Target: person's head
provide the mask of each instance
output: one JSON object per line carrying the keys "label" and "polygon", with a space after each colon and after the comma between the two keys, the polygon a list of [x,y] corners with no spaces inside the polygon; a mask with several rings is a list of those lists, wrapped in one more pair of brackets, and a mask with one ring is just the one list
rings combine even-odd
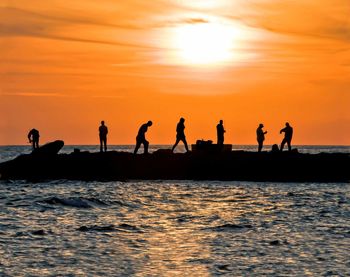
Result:
{"label": "person's head", "polygon": [[290,125],[287,121],[285,124],[286,127],[289,127]]}
{"label": "person's head", "polygon": [[101,122],[102,127],[105,123],[104,121],[101,121]]}
{"label": "person's head", "polygon": [[221,120],[218,122],[222,125],[223,124],[223,120]]}
{"label": "person's head", "polygon": [[184,123],[185,121],[185,119],[181,117],[180,120],[181,123]]}
{"label": "person's head", "polygon": [[152,121],[148,121],[147,124],[148,126],[152,126],[153,122]]}
{"label": "person's head", "polygon": [[263,128],[264,126],[261,122],[259,125],[259,128]]}

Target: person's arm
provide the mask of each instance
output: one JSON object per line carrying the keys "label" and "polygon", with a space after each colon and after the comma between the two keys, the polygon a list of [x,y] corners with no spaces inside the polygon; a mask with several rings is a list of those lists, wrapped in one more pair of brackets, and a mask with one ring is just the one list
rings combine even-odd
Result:
{"label": "person's arm", "polygon": [[264,134],[267,134],[267,131],[265,131]]}
{"label": "person's arm", "polygon": [[283,132],[285,132],[285,128],[284,128],[280,130],[280,134]]}
{"label": "person's arm", "polygon": [[32,142],[31,137],[32,132],[30,131],[28,134],[28,139],[30,143]]}

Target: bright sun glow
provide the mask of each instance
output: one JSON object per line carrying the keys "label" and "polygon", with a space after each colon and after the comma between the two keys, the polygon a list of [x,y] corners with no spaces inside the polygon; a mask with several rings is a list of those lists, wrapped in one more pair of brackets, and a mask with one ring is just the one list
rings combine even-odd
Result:
{"label": "bright sun glow", "polygon": [[198,23],[196,24],[188,24],[177,28],[175,36],[175,46],[178,51],[180,59],[182,59],[184,63],[196,65],[211,64],[218,64],[231,61],[233,54],[233,48],[235,43],[239,37],[239,33],[238,30],[226,25],[215,23]]}

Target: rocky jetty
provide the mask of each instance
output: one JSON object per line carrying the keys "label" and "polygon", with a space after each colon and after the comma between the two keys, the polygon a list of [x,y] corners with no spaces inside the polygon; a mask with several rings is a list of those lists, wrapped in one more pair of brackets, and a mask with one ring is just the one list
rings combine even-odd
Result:
{"label": "rocky jetty", "polygon": [[160,150],[148,155],[133,155],[133,153],[112,151],[103,153],[95,153],[75,151],[69,154],[57,154],[63,145],[63,141],[56,141],[38,149],[31,154],[21,155],[14,159],[0,164],[0,179],[23,179],[33,181],[60,179],[79,180],[99,180],[103,181],[139,179],[146,180],[228,180],[294,182],[348,182],[350,178],[350,155],[346,153],[335,153],[303,154],[296,151],[287,152],[261,152],[231,151],[227,152],[213,151],[200,151],[181,154],[174,154],[169,150]]}

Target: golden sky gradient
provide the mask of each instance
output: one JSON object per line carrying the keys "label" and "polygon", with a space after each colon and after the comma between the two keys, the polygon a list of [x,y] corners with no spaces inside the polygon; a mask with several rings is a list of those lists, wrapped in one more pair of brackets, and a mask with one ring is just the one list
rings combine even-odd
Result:
{"label": "golden sky gradient", "polygon": [[99,143],[97,130],[101,119],[109,126],[109,144],[133,144],[139,126],[151,119],[154,123],[146,135],[152,144],[172,144],[175,139],[175,127],[180,117],[186,118],[186,134],[190,144],[201,138],[215,140],[217,123],[222,118],[227,131],[225,141],[234,144],[256,144],[255,130],[260,122],[264,123],[267,132],[265,144],[281,143],[282,137],[279,131],[287,120],[294,128],[293,144],[329,144],[350,145],[350,0],[338,0],[277,1],[271,0],[197,0],[193,1],[137,0],[120,1],[110,0],[29,0],[0,1],[0,144],[27,144],[27,132],[34,127],[41,132],[41,143],[60,138],[67,144],[95,144]]}

